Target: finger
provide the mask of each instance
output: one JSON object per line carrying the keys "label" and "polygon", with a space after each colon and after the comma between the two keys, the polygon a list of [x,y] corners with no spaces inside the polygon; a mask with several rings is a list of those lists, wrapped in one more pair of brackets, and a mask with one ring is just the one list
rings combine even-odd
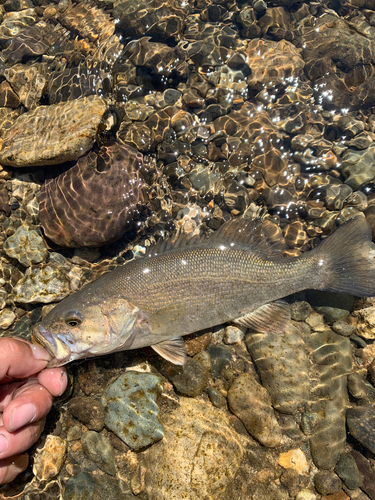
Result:
{"label": "finger", "polygon": [[43,386],[54,396],[59,396],[63,394],[66,390],[68,381],[66,369],[62,367],[57,368],[43,370],[38,374],[37,378],[39,383]]}
{"label": "finger", "polygon": [[29,458],[27,454],[20,455],[14,456],[0,461],[0,484],[10,483],[17,475],[25,470],[28,466]]}
{"label": "finger", "polygon": [[0,461],[23,452],[32,446],[38,439],[44,427],[45,419],[41,419],[23,427],[18,431],[10,433],[4,426],[0,427]]}
{"label": "finger", "polygon": [[26,378],[44,369],[48,362],[52,359],[48,352],[40,346],[31,344],[25,341],[19,339],[3,337],[5,338],[0,338],[0,380],[8,381],[12,379],[21,379]]}
{"label": "finger", "polygon": [[24,385],[25,385],[26,381],[16,381],[18,382],[13,382],[5,384],[1,384],[0,387],[0,412],[3,412],[10,402],[15,398],[15,394],[18,389]]}
{"label": "finger", "polygon": [[31,379],[25,384],[15,390],[13,394],[13,398],[11,402],[9,402],[3,412],[3,426],[10,432],[16,431],[22,427],[46,416],[52,405],[53,398],[50,392],[45,387],[38,383],[37,379]]}

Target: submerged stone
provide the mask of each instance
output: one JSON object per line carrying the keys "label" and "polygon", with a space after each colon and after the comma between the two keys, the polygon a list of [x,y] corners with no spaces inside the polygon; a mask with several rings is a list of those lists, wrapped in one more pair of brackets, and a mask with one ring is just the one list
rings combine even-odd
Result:
{"label": "submerged stone", "polygon": [[41,481],[47,481],[58,474],[62,466],[65,457],[66,449],[66,441],[57,436],[52,435],[48,435],[43,447],[36,455],[34,461],[33,471],[36,477]]}
{"label": "submerged stone", "polygon": [[159,376],[149,373],[129,371],[122,375],[109,385],[102,397],[102,404],[106,408],[105,425],[129,446],[134,449],[138,449],[149,445],[161,439],[164,435],[164,430],[159,418],[159,408],[157,404],[157,399],[160,395],[162,391],[162,383]]}
{"label": "submerged stone", "polygon": [[26,267],[43,262],[47,257],[48,251],[43,239],[35,229],[30,229],[30,227],[26,225],[22,225],[16,230],[14,234],[5,241],[3,246],[4,250],[9,257],[17,259],[20,263]]}
{"label": "submerged stone", "polygon": [[14,301],[22,303],[47,303],[56,302],[68,296],[70,292],[69,283],[65,273],[52,264],[48,264],[43,267],[29,267],[26,271],[25,275],[17,283],[12,292],[12,297]]}
{"label": "submerged stone", "polygon": [[112,475],[116,475],[115,455],[114,450],[108,439],[95,431],[88,431],[83,434],[81,440],[82,448],[87,457],[98,465],[98,467],[108,474]]}

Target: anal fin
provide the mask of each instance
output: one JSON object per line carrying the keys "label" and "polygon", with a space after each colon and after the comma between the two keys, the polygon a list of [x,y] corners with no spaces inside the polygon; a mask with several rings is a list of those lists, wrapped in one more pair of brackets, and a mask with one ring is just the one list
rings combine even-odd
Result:
{"label": "anal fin", "polygon": [[280,300],[264,305],[254,311],[242,317],[237,319],[233,322],[252,329],[260,333],[283,333],[286,329],[290,321],[290,311],[289,304],[281,300]]}
{"label": "anal fin", "polygon": [[186,361],[187,357],[186,353],[184,340],[180,337],[175,337],[151,346],[154,350],[156,352],[165,359],[176,365],[184,365]]}

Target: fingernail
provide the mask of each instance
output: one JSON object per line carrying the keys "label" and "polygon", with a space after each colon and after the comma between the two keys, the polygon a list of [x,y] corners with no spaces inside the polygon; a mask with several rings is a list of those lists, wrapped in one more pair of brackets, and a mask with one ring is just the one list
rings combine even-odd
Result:
{"label": "fingernail", "polygon": [[68,380],[67,379],[67,374],[64,369],[61,375],[60,382],[60,391],[59,396],[60,396],[65,392],[67,385]]}
{"label": "fingernail", "polygon": [[30,346],[32,350],[34,357],[37,360],[41,360],[50,361],[52,360],[52,356],[43,348],[40,346],[35,344],[31,344]]}
{"label": "fingernail", "polygon": [[8,448],[8,441],[4,435],[0,435],[0,455],[5,452]]}
{"label": "fingernail", "polygon": [[31,423],[36,417],[36,409],[35,405],[31,403],[27,403],[16,408],[11,411],[9,422],[9,427],[11,431],[17,430],[27,424]]}

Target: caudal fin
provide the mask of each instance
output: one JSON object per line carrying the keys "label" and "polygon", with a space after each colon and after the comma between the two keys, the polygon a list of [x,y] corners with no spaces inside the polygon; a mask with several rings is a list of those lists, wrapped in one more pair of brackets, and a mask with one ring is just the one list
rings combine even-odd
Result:
{"label": "caudal fin", "polygon": [[375,296],[375,261],[370,254],[374,254],[375,246],[371,241],[371,230],[365,218],[361,216],[357,216],[344,224],[331,235],[322,241],[313,251],[314,257],[318,257],[318,266],[320,269],[319,275],[321,280],[317,287],[322,290],[340,293],[347,293],[352,295],[364,297]]}

